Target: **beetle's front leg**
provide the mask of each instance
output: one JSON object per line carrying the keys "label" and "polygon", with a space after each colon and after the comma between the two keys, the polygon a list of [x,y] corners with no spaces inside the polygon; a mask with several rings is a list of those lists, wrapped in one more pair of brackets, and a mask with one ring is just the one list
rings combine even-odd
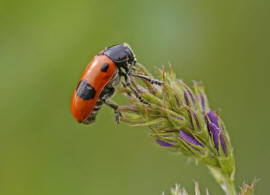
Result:
{"label": "beetle's front leg", "polygon": [[139,100],[141,102],[147,105],[149,105],[149,103],[142,98],[139,94],[131,85],[129,76],[127,74],[123,74],[123,75],[125,79],[126,85],[133,91],[135,95]]}
{"label": "beetle's front leg", "polygon": [[135,61],[131,63],[129,67],[130,68],[126,68],[124,67],[125,70],[127,75],[130,76],[136,77],[142,79],[143,79],[151,83],[152,84],[154,84],[160,86],[164,83],[161,81],[155,80],[148,77],[144,75],[142,75],[134,74],[132,71],[132,69],[136,63],[136,61]]}
{"label": "beetle's front leg", "polygon": [[152,84],[154,84],[160,86],[164,83],[163,82],[149,78],[149,77],[142,75],[141,75],[130,73],[130,77],[131,76],[143,79],[151,83]]}

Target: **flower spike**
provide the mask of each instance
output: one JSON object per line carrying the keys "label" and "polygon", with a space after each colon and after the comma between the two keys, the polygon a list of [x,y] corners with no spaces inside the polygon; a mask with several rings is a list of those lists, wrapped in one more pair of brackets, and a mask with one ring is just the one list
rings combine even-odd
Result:
{"label": "flower spike", "polygon": [[[128,90],[124,86],[118,90],[125,94],[130,101],[130,105],[124,107],[121,111],[121,105],[119,108],[122,114],[121,121],[130,123],[133,126],[144,126],[150,128],[151,135],[160,146],[181,154],[185,155],[203,163],[209,168],[221,186],[229,186],[231,191],[230,195],[234,195],[233,192],[234,187],[232,187],[235,169],[233,150],[229,139],[227,130],[224,125],[220,117],[211,109],[203,86],[197,82],[193,82],[193,90],[182,81],[177,79],[171,67],[169,72],[165,72],[165,67],[158,70],[162,84],[161,86],[152,85],[148,82],[143,80],[144,85],[140,85],[139,82],[133,81],[134,88],[138,89],[142,98],[149,102],[149,105],[142,104],[135,96],[134,92]],[[138,73],[140,72],[141,76],[148,76],[151,74],[140,64]]]}

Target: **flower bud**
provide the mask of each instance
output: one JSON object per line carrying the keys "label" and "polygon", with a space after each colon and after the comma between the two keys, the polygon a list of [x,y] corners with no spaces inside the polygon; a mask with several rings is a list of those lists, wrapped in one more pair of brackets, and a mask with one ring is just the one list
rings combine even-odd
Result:
{"label": "flower bud", "polygon": [[209,120],[207,120],[208,126],[209,131],[213,137],[214,143],[218,153],[219,153],[219,148],[220,142],[222,147],[222,148],[225,155],[227,155],[227,153],[226,144],[222,133],[219,127],[218,118],[217,116],[214,112],[210,111],[207,114]]}
{"label": "flower bud", "polygon": [[175,147],[173,145],[164,141],[160,140],[157,139],[156,141],[160,146],[167,147]]}

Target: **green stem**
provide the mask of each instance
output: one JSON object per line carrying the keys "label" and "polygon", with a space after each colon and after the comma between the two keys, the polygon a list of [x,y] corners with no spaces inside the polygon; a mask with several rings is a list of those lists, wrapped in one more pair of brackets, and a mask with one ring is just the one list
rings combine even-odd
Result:
{"label": "green stem", "polygon": [[224,189],[227,195],[236,195],[235,186],[233,180],[229,180],[229,178],[226,182],[225,187],[225,189]]}
{"label": "green stem", "polygon": [[223,190],[225,191],[226,195],[237,195],[235,188],[234,182],[233,179],[227,178],[229,177],[224,176],[218,168],[208,166],[209,169],[212,174]]}

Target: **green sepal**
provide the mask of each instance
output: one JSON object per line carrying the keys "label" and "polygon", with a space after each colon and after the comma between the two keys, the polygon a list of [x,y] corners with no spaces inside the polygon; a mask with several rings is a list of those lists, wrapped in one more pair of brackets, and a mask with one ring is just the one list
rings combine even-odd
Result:
{"label": "green sepal", "polygon": [[[173,110],[179,110],[181,105],[183,105],[183,103],[177,93],[175,93],[175,89],[171,86],[165,83],[163,86],[163,90],[165,93],[163,95],[164,100],[165,98],[165,102],[168,102],[169,108]],[[177,101],[176,99],[177,97]]]}
{"label": "green sepal", "polygon": [[[196,101],[196,95],[194,94],[192,89],[187,86],[184,82],[180,80],[180,81],[177,82],[182,85],[185,90],[186,93],[189,100],[189,103],[193,109],[197,110],[199,107],[198,101]],[[191,93],[192,97],[193,95],[194,101],[195,102],[193,102],[191,97],[189,93]]]}
{"label": "green sepal", "polygon": [[140,68],[138,69],[144,73],[144,75],[149,76],[153,76],[151,74],[142,64],[138,63],[137,62],[136,67]]}
{"label": "green sepal", "polygon": [[153,120],[140,123],[130,125],[133,126],[135,127],[136,126],[144,127],[156,125],[160,123],[162,123],[166,120],[163,118],[161,118]]}
{"label": "green sepal", "polygon": [[[160,110],[165,113],[168,119],[173,125],[175,128],[180,130],[180,128],[186,125],[187,125],[187,121],[183,116],[178,114],[178,113],[172,111],[166,108],[160,107]],[[177,119],[178,118],[180,119]]]}
{"label": "green sepal", "polygon": [[143,97],[145,101],[146,100],[148,103],[157,105],[161,106],[163,104],[161,99],[160,99],[154,95],[152,94],[147,92],[143,92],[142,94],[141,92],[142,99]]}
{"label": "green sepal", "polygon": [[126,112],[123,116],[122,118],[121,116],[121,121],[122,121],[134,124],[135,123],[140,123],[144,121],[144,118],[140,115],[134,113],[130,113]]}
{"label": "green sepal", "polygon": [[[228,143],[226,138],[223,133],[224,132],[221,132],[219,138],[219,154],[217,158],[218,158],[222,172],[223,172],[225,176],[226,174],[228,178],[232,179],[234,178],[235,168],[235,162],[231,147],[228,147]],[[227,154],[224,153],[221,142],[221,139],[222,135],[225,142],[227,153]]]}
{"label": "green sepal", "polygon": [[169,78],[172,80],[176,80],[176,75],[173,69],[172,65],[170,65],[170,69],[169,74],[170,74]]}
{"label": "green sepal", "polygon": [[198,104],[201,106],[199,106],[202,111],[203,111],[202,106],[202,104],[200,94],[204,97],[204,101],[205,109],[206,113],[209,109],[209,105],[207,97],[205,93],[204,86],[201,84],[197,82],[193,81],[193,85],[195,94],[200,103]]}

